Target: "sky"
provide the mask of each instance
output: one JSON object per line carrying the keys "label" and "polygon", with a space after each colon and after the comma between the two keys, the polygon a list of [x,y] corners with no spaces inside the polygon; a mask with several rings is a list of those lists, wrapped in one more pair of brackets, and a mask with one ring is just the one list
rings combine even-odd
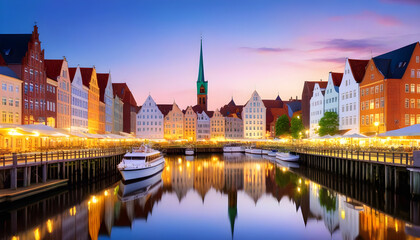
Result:
{"label": "sky", "polygon": [[138,105],[142,105],[149,93],[160,104],[176,102],[181,108],[196,104],[196,82],[198,74],[200,39],[203,39],[204,72],[209,84],[208,109],[218,109],[233,98],[237,104],[244,104],[255,89],[265,99],[274,99],[278,93],[283,100],[301,96],[304,81],[321,80],[327,81],[329,71],[343,72],[345,58],[366,59],[420,41],[420,0],[359,0],[345,1],[323,0],[319,1],[223,0],[123,0],[119,1],[103,0],[78,1],[62,0],[15,1],[0,0],[0,33],[31,33],[35,21],[39,28],[40,39],[47,59],[56,59],[65,56],[71,66],[96,67],[97,72],[111,72],[113,82],[126,82],[132,91]]}

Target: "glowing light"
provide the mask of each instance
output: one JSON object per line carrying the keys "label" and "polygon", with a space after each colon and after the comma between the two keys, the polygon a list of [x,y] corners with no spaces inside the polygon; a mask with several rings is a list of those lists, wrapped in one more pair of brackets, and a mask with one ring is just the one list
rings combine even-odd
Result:
{"label": "glowing light", "polygon": [[260,170],[261,168],[260,164],[257,164],[256,166],[257,170]]}
{"label": "glowing light", "polygon": [[39,132],[35,131],[32,133],[34,133],[34,137],[38,137],[40,135]]}
{"label": "glowing light", "polygon": [[179,172],[182,172],[182,166],[179,166]]}
{"label": "glowing light", "polygon": [[74,205],[73,210],[73,214],[76,215],[76,207]]}
{"label": "glowing light", "polygon": [[212,159],[213,161],[217,161],[219,159],[217,157],[213,157]]}
{"label": "glowing light", "polygon": [[299,187],[297,187],[297,191],[300,193],[301,192],[301,188]]}
{"label": "glowing light", "polygon": [[374,122],[374,126],[378,127],[379,126],[379,122]]}
{"label": "glowing light", "polygon": [[104,196],[108,196],[109,194],[108,190],[105,190],[104,195]]}
{"label": "glowing light", "polygon": [[285,172],[287,169],[284,167],[282,167],[281,171],[282,169],[282,172]]}
{"label": "glowing light", "polygon": [[166,168],[166,171],[170,171],[170,167],[169,164]]}
{"label": "glowing light", "polygon": [[52,233],[53,229],[53,225],[51,220],[49,218],[47,221],[47,227],[48,233]]}
{"label": "glowing light", "polygon": [[34,231],[34,239],[38,240],[42,237],[40,237],[40,232],[39,228],[36,228]]}
{"label": "glowing light", "polygon": [[180,158],[178,158],[178,163],[181,164],[182,163],[182,159]]}
{"label": "glowing light", "polygon": [[395,222],[395,230],[397,233],[399,229],[398,228],[398,224],[399,223]]}
{"label": "glowing light", "polygon": [[198,166],[197,171],[201,171],[201,166]]}
{"label": "glowing light", "polygon": [[299,179],[299,184],[303,183],[302,182],[302,179],[300,177]]}
{"label": "glowing light", "polygon": [[189,169],[190,165],[190,162],[187,162],[187,166]]}
{"label": "glowing light", "polygon": [[345,217],[345,211],[343,210],[341,210],[341,217],[344,221]]}
{"label": "glowing light", "polygon": [[96,196],[92,196],[92,203],[97,203],[97,201]]}
{"label": "glowing light", "polygon": [[8,132],[8,134],[13,136],[20,135],[24,135],[20,133],[19,133],[14,129],[12,129],[12,130]]}
{"label": "glowing light", "polygon": [[19,237],[14,236],[13,235],[12,240],[19,240]]}

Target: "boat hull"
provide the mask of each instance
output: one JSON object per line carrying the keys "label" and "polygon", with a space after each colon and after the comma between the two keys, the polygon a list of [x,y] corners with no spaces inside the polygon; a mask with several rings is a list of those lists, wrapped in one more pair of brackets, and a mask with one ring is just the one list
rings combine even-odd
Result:
{"label": "boat hull", "polygon": [[228,153],[241,153],[245,152],[245,149],[243,147],[237,146],[225,146],[227,147],[223,147],[223,152]]}
{"label": "boat hull", "polygon": [[185,153],[187,155],[194,155],[194,151],[192,150],[186,150]]}
{"label": "boat hull", "polygon": [[276,156],[276,158],[283,161],[292,162],[297,162],[299,160],[299,156],[297,155],[288,154],[282,153],[277,153]]}
{"label": "boat hull", "polygon": [[130,181],[130,180],[146,178],[155,174],[163,170],[165,162],[164,158],[163,161],[162,161],[157,164],[153,166],[142,168],[131,168],[119,169],[124,181]]}

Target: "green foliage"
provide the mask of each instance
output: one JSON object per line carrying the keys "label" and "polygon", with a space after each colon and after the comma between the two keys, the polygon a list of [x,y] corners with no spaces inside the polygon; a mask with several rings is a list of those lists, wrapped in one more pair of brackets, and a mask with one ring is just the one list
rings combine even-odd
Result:
{"label": "green foliage", "polygon": [[324,188],[320,188],[319,193],[319,201],[321,206],[327,210],[327,212],[336,210],[336,198],[335,194],[331,193],[326,189]]}
{"label": "green foliage", "polygon": [[337,134],[339,131],[339,123],[338,114],[334,112],[325,112],[323,117],[320,119],[318,133],[321,136],[327,135],[328,134],[332,136],[333,135]]}
{"label": "green foliage", "polygon": [[291,129],[290,127],[292,137],[295,139],[302,137],[304,128],[301,118],[294,117],[291,121]]}
{"label": "green foliage", "polygon": [[278,118],[276,122],[275,129],[276,136],[286,135],[289,134],[290,130],[290,124],[288,116],[285,114],[284,114]]}
{"label": "green foliage", "polygon": [[283,172],[279,169],[281,168],[276,167],[275,181],[277,186],[281,188],[283,188],[287,186],[288,184],[292,184],[292,186],[296,186],[298,179],[297,175],[295,174],[293,174],[287,171],[288,172]]}

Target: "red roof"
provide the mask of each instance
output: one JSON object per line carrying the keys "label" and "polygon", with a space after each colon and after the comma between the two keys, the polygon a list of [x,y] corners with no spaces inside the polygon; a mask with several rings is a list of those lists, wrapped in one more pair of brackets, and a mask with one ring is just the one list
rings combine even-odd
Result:
{"label": "red roof", "polygon": [[133,106],[137,106],[137,104],[131,92],[126,83],[112,83],[113,90],[114,94],[114,96],[117,95],[121,100],[122,98],[123,103],[127,103]]}
{"label": "red roof", "polygon": [[93,69],[94,68],[80,68],[82,79],[83,85],[84,85],[89,88],[90,82],[92,77]]}
{"label": "red roof", "polygon": [[348,59],[349,64],[354,78],[357,83],[361,83],[363,79],[366,69],[369,60],[364,60]]}
{"label": "red roof", "polygon": [[45,59],[44,61],[46,69],[46,73],[48,78],[52,79],[57,81],[57,77],[60,76],[62,68],[63,62],[65,60],[59,59],[55,60]]}
{"label": "red roof", "polygon": [[265,107],[268,108],[283,108],[283,104],[284,105],[282,100],[262,100]]}
{"label": "red roof", "polygon": [[316,83],[318,83],[321,89],[322,88],[326,88],[328,83],[327,81],[305,81],[304,86],[304,90],[302,91],[308,90],[308,92],[310,95],[311,98],[312,96],[313,90]]}
{"label": "red roof", "polygon": [[70,80],[72,83],[75,75],[75,71],[76,73],[77,68],[69,68],[69,72]]}
{"label": "red roof", "polygon": [[334,86],[335,86],[339,87],[341,83],[343,77],[343,73],[341,73],[331,72],[332,82],[333,80]]}
{"label": "red roof", "polygon": [[173,104],[157,104],[157,106],[163,115],[165,116],[172,110]]}
{"label": "red roof", "polygon": [[228,117],[234,115],[235,115],[239,118],[242,118],[241,114],[243,109],[243,106],[241,105],[236,105],[232,98],[232,100],[229,103],[225,105],[221,108],[220,107],[220,112],[223,116]]}
{"label": "red roof", "polygon": [[109,73],[97,73],[97,79],[99,88],[100,96],[100,101],[104,102],[104,98],[105,90],[106,89],[109,78]]}
{"label": "red roof", "polygon": [[270,125],[274,120],[274,122],[277,121],[277,118],[285,114],[285,115],[289,117],[288,115],[288,111],[287,106],[284,108],[273,108],[267,109],[266,114],[266,130],[270,131]]}

